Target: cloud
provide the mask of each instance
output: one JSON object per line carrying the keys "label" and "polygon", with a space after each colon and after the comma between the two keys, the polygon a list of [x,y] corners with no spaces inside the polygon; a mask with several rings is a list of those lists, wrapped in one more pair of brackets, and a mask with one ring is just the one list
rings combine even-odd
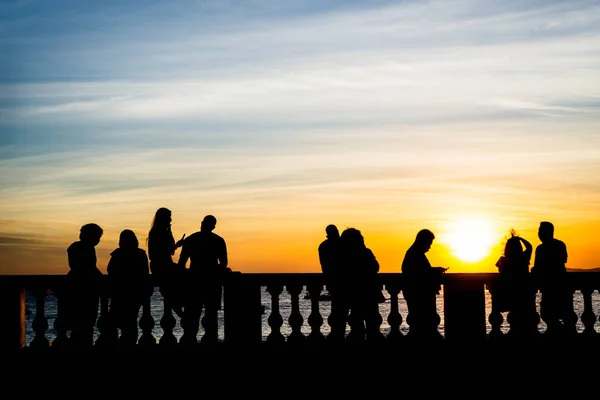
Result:
{"label": "cloud", "polygon": [[2,5],[0,52],[7,55],[0,64],[0,164],[0,204],[2,217],[16,221],[3,228],[7,246],[29,238],[26,231],[48,230],[44,239],[62,249],[76,236],[80,225],[93,219],[105,227],[109,244],[125,225],[145,233],[154,209],[167,204],[186,219],[179,224],[181,230],[195,229],[200,216],[211,211],[235,222],[235,231],[268,236],[262,229],[302,228],[333,215],[368,224],[443,219],[460,210],[479,209],[506,221],[513,215],[523,219],[556,210],[574,219],[584,219],[598,202],[598,173],[600,74],[600,5],[593,1],[482,1],[277,2],[273,1],[164,3],[121,2],[92,7],[66,3],[36,4],[36,8]]}
{"label": "cloud", "polygon": [[42,242],[39,241],[41,240],[24,237],[13,236],[0,233],[0,246],[5,245],[11,246],[16,245],[38,245]]}

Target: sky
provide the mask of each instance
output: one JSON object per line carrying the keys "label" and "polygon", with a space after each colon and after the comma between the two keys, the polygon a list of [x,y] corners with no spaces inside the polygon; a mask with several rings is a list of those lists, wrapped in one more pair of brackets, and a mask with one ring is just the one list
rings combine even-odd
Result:
{"label": "sky", "polygon": [[226,240],[231,268],[243,272],[320,272],[317,251],[328,224],[359,229],[380,263],[380,272],[400,272],[402,257],[420,229],[431,229],[437,237],[428,255],[432,264],[451,268],[448,272],[493,272],[510,228],[537,246],[539,221],[553,221],[556,237],[568,244],[568,268],[600,268],[597,233],[600,224],[600,3],[596,1],[479,0],[433,1],[279,1],[275,0],[215,1],[67,1],[3,0],[0,7],[0,274],[65,274],[68,270],[66,248],[77,239],[81,225],[93,221],[105,230],[97,249],[99,269],[105,273],[110,252],[117,247],[120,230],[133,229],[143,248],[153,215],[160,206],[172,209],[174,239],[197,231],[205,214],[217,216],[216,232]]}

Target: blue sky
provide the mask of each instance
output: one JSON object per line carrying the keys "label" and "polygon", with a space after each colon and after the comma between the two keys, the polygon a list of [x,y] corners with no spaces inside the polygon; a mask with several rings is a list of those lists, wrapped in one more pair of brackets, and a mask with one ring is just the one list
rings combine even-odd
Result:
{"label": "blue sky", "polygon": [[[281,222],[267,228],[279,232],[296,224],[321,236],[321,226],[338,217],[344,224],[362,224],[386,239],[402,234],[387,226],[405,222],[409,237],[424,219],[433,225],[456,213],[472,210],[494,216],[503,230],[513,223],[527,223],[530,233],[537,218],[550,217],[576,225],[589,220],[600,203],[600,4],[596,1],[172,1],[1,1],[0,5],[0,168],[5,171],[0,178],[0,244],[42,243],[58,252],[89,219],[102,221],[113,238],[127,225],[145,233],[153,210],[167,203],[187,219],[182,231],[196,227],[204,213],[214,212],[231,219],[229,235],[241,238],[248,230],[262,232],[267,214]],[[32,236],[31,231],[39,224],[50,227]],[[6,245],[0,255],[11,262]],[[573,194],[567,198],[554,196],[557,192]]]}

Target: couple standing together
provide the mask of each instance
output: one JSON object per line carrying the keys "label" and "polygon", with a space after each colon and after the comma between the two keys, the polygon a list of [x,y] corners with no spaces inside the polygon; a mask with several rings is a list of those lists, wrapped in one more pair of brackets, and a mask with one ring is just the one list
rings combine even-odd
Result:
{"label": "couple standing together", "polygon": [[568,257],[567,249],[564,242],[554,237],[554,225],[550,222],[544,221],[539,224],[538,234],[541,244],[536,247],[534,263],[530,271],[529,267],[533,253],[533,247],[530,242],[511,231],[511,236],[506,242],[504,252],[496,264],[499,272],[499,279],[491,284],[490,290],[492,294],[492,312],[509,312],[511,333],[519,335],[537,334],[539,319],[536,309],[535,297],[538,287],[541,292],[540,311],[541,317],[547,325],[546,334],[569,334],[576,333],[575,325],[577,318],[573,306],[573,289],[568,286],[566,265]]}
{"label": "couple standing together", "polygon": [[[150,260],[150,269],[153,275],[157,276],[159,287],[167,307],[171,307],[181,319],[181,323],[184,328],[184,334],[181,339],[182,343],[196,343],[202,309],[204,308],[205,316],[203,323],[205,330],[203,341],[216,342],[218,334],[217,313],[221,307],[222,289],[222,281],[226,273],[232,271],[228,266],[228,254],[225,240],[214,231],[217,221],[213,215],[204,216],[200,230],[186,238],[184,234],[180,240],[175,242],[171,229],[171,211],[166,208],[159,208],[156,213],[148,238],[148,253]],[[178,262],[174,262],[172,257],[179,246],[181,250]],[[186,268],[189,259],[190,265]]]}
{"label": "couple standing together", "polygon": [[[352,327],[347,339],[356,341],[381,339],[380,325],[382,321],[378,304],[384,301],[378,277],[379,264],[371,250],[366,247],[362,233],[354,228],[348,228],[340,235],[337,227],[331,224],[326,227],[327,239],[318,246],[318,253],[321,266],[332,301],[330,319],[331,333],[329,338],[339,341],[345,339],[346,323]],[[404,280],[403,291],[409,312],[408,322],[410,326],[410,334],[422,337],[429,335],[439,336],[437,329],[439,322],[436,306],[436,297],[441,287],[441,276],[448,268],[432,267],[425,254],[430,248],[435,237],[430,230],[424,229],[419,231],[414,242],[406,252],[402,265]]]}

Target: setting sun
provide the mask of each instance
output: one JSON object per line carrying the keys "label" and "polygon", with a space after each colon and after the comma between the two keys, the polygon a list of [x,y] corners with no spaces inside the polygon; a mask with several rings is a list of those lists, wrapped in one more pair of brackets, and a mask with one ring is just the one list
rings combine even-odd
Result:
{"label": "setting sun", "polygon": [[450,223],[444,236],[444,240],[453,255],[457,258],[465,262],[477,262],[488,256],[493,246],[497,240],[497,236],[491,222],[484,219],[461,219]]}

